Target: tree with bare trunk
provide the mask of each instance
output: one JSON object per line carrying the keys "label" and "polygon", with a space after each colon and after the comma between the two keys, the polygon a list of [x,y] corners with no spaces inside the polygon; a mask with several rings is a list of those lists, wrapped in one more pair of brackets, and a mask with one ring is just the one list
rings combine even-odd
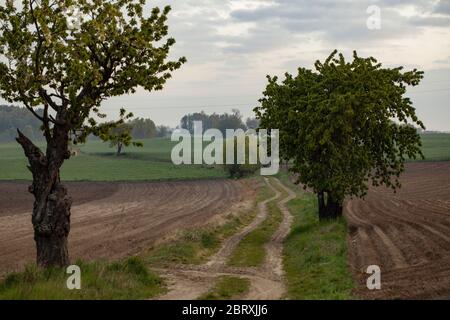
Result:
{"label": "tree with bare trunk", "polygon": [[364,197],[370,184],[377,186],[383,185],[396,190],[401,187],[400,176],[404,172],[406,159],[423,158],[421,147],[421,138],[416,128],[426,129],[423,122],[419,120],[412,102],[406,95],[407,87],[419,85],[424,73],[415,69],[405,72],[402,67],[386,68],[373,57],[363,58],[354,51],[352,61],[346,61],[345,56],[334,50],[324,62],[316,61],[314,70],[299,68],[296,77],[286,72],[284,81],[279,82],[277,77],[268,76],[268,84],[260,101],[261,105],[254,109],[260,122],[260,128],[280,128],[280,150],[283,160],[291,161],[289,170],[297,176],[297,182],[317,194],[319,220],[339,219],[343,212],[343,204],[346,197]]}
{"label": "tree with bare trunk", "polygon": [[[160,90],[171,76],[171,72],[179,68],[187,60],[183,58],[168,62],[169,50],[176,41],[168,36],[167,17],[170,7],[152,9],[148,15],[144,14],[145,0],[90,0],[23,0],[20,5],[8,0],[5,5],[0,6],[0,95],[9,102],[20,102],[37,118],[42,122],[42,128],[46,141],[46,150],[41,150],[19,130],[17,140],[22,147],[28,160],[33,180],[29,190],[35,197],[32,220],[37,251],[37,262],[40,267],[69,265],[67,242],[70,226],[70,210],[72,201],[60,180],[60,168],[70,156],[69,145],[70,139],[74,144],[85,141],[88,134],[101,134],[102,128],[97,124],[96,117],[106,117],[100,112],[101,102],[113,96],[134,93],[138,86],[148,91]],[[35,112],[38,107],[43,108],[43,113]]]}
{"label": "tree with bare trunk", "polygon": [[117,156],[121,155],[123,147],[127,147],[131,145],[137,147],[143,147],[143,143],[139,142],[133,141],[132,132],[132,123],[126,123],[125,120],[130,118],[134,115],[131,113],[126,114],[125,109],[121,109],[120,114],[120,120],[117,122],[109,122],[102,124],[98,125],[98,135],[103,142],[109,142],[111,147],[116,147],[116,154]]}

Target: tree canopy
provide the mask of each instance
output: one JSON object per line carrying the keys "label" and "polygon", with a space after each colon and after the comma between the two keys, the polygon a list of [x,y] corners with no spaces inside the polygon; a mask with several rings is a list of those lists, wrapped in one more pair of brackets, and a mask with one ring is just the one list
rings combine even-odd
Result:
{"label": "tree canopy", "polygon": [[343,200],[347,196],[365,196],[369,182],[376,186],[383,184],[394,189],[400,187],[399,177],[404,169],[404,164],[407,159],[422,156],[420,137],[415,126],[424,128],[424,124],[417,118],[412,102],[405,94],[408,85],[417,86],[423,77],[423,72],[417,70],[403,71],[403,67],[393,68],[384,68],[374,57],[363,58],[354,53],[352,62],[347,62],[343,56],[335,51],[323,62],[316,61],[314,71],[299,67],[296,77],[286,72],[284,81],[279,83],[277,77],[268,76],[268,84],[260,101],[261,105],[255,109],[261,128],[280,128],[280,151],[284,159],[293,161],[291,170],[298,175],[298,181],[318,194],[319,200],[319,209],[321,216],[336,216],[341,213]]}
{"label": "tree canopy", "polygon": [[[165,7],[162,11],[158,8],[154,8],[149,16],[144,15],[143,8],[145,1],[127,0],[108,1],[66,0],[55,3],[45,0],[23,0],[21,10],[9,0],[5,6],[0,6],[0,54],[7,59],[8,63],[0,62],[0,89],[3,98],[10,102],[20,102],[44,123],[47,140],[51,138],[51,125],[67,126],[74,134],[73,139],[83,140],[91,127],[98,123],[90,113],[102,117],[106,116],[99,111],[100,103],[109,97],[132,93],[140,86],[149,91],[162,89],[163,85],[171,76],[171,72],[179,68],[185,62],[185,58],[167,62],[170,47],[176,42],[173,38],[165,38],[169,32],[166,23],[170,7]],[[80,25],[76,27],[70,26],[68,12],[79,12]],[[44,105],[44,117],[35,113],[34,107]]]}

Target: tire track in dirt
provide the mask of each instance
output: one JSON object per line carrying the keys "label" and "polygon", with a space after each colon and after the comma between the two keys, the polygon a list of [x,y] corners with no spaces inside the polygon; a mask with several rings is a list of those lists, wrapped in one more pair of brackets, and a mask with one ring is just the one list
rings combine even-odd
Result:
{"label": "tire track in dirt", "polygon": [[[450,162],[434,162],[432,163],[415,163],[407,164],[405,174],[401,177],[402,187],[396,194],[385,188],[370,188],[366,200],[356,199],[346,202],[345,211],[349,228],[349,262],[358,283],[355,293],[363,298],[374,299],[382,298],[395,299],[437,299],[450,297]],[[368,290],[365,285],[368,275],[364,273],[367,266],[373,264],[380,265],[382,286],[381,290]]]}
{"label": "tire track in dirt", "polygon": [[268,213],[267,204],[280,198],[281,192],[270,183],[268,178],[265,178],[265,182],[275,195],[259,203],[258,204],[258,211],[254,220],[241,231],[225,240],[220,250],[204,264],[199,266],[189,265],[181,265],[165,269],[154,269],[161,273],[168,283],[169,287],[169,292],[157,299],[164,300],[195,299],[209,291],[214,284],[214,279],[224,275],[247,278],[251,281],[249,291],[242,299],[247,300],[271,300],[280,299],[284,293],[282,257],[283,242],[290,230],[293,219],[285,204],[296,196],[294,192],[285,186],[277,178],[272,178],[287,196],[276,203],[283,215],[283,219],[279,227],[265,247],[266,255],[263,265],[257,268],[253,267],[230,267],[225,264],[235,248],[244,237],[260,226],[266,218]]}
{"label": "tire track in dirt", "polygon": [[279,208],[283,215],[283,219],[278,229],[274,234],[270,242],[266,244],[266,251],[267,251],[265,264],[264,265],[268,272],[273,271],[277,277],[282,277],[283,273],[283,261],[282,257],[283,245],[284,240],[290,232],[292,223],[293,221],[293,217],[290,212],[286,205],[290,201],[296,197],[295,192],[288,188],[277,179],[275,180],[278,185],[287,195],[287,196],[277,203],[278,209]]}
{"label": "tire track in dirt", "polygon": [[[249,207],[255,194],[255,187],[253,181],[237,181],[216,179],[192,181],[117,183],[68,183],[70,193],[73,197],[71,232],[69,236],[69,251],[74,262],[78,257],[85,260],[106,259],[117,259],[138,253],[166,237],[170,237],[180,229],[200,226],[223,217],[229,212]],[[0,275],[8,272],[20,270],[25,264],[35,262],[35,247],[31,222],[32,198],[25,195],[29,182],[0,182],[0,200],[6,200],[8,205],[0,208]],[[8,190],[18,191],[23,190],[15,195]]]}
{"label": "tire track in dirt", "polygon": [[210,259],[205,266],[212,270],[216,270],[224,267],[228,259],[236,247],[242,240],[245,237],[254,230],[266,219],[267,215],[267,204],[272,201],[280,197],[281,193],[270,184],[266,178],[265,181],[266,184],[275,195],[263,201],[258,203],[257,208],[257,214],[253,221],[248,225],[241,231],[236,234],[225,240],[220,250],[214,255]]}

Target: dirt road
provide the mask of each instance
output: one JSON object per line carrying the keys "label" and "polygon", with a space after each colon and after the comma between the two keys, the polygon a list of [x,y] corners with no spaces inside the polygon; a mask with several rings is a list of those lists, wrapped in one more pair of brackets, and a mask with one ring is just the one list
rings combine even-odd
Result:
{"label": "dirt road", "polygon": [[[402,177],[402,189],[396,194],[384,188],[371,188],[366,199],[347,201],[345,211],[349,224],[349,251],[350,264],[358,280],[358,288],[356,292],[361,298],[402,298],[429,299],[450,298],[450,162],[435,162],[433,163],[418,163],[408,164],[406,172]],[[368,275],[364,273],[368,265],[378,265],[381,269],[381,290],[368,290],[365,283]]]}
{"label": "dirt road", "polygon": [[[250,181],[214,180],[204,180],[200,181],[140,183],[68,183],[69,191],[75,200],[72,210],[72,227],[69,239],[71,258],[96,259],[114,259],[138,253],[143,249],[180,229],[205,224],[232,210],[238,210],[251,204],[255,191]],[[35,251],[31,221],[32,197],[26,191],[29,183],[21,182],[0,182],[0,274],[22,268],[25,264],[35,261]]]}
{"label": "dirt road", "polygon": [[[284,292],[282,257],[282,244],[290,229],[293,218],[285,205],[297,195],[275,178],[265,179],[265,182],[275,195],[259,203],[258,204],[258,212],[253,222],[236,234],[224,241],[220,250],[206,263],[200,266],[188,265],[181,265],[166,269],[158,270],[166,279],[169,284],[169,292],[158,299],[166,300],[195,299],[209,291],[214,284],[214,280],[225,275],[250,279],[250,290],[242,299],[255,300],[273,300],[280,299]],[[265,247],[266,251],[265,261],[261,267],[255,268],[242,268],[230,267],[225,264],[235,248],[244,237],[257,228],[266,218],[268,213],[267,203],[277,199],[277,205],[283,214],[283,220],[279,227]],[[277,189],[272,185],[276,183]],[[279,190],[283,190],[283,196]]]}

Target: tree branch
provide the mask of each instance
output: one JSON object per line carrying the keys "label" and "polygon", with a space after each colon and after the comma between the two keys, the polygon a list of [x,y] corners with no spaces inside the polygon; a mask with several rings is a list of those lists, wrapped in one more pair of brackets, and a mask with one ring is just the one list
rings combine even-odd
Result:
{"label": "tree branch", "polygon": [[46,157],[39,148],[34,145],[19,129],[17,128],[18,136],[15,140],[21,145],[30,164],[29,169],[34,174],[39,172],[44,167],[47,165],[47,161]]}
{"label": "tree branch", "polygon": [[39,95],[42,99],[52,107],[52,109],[56,111],[57,112],[60,110],[61,106],[60,106],[53,101],[50,96],[47,92],[46,90],[41,87],[40,89],[39,87]]}
{"label": "tree branch", "polygon": [[40,52],[44,38],[43,38],[36,18],[34,12],[33,3],[35,2],[34,0],[30,0],[29,2],[31,15],[35,26],[38,37],[38,41],[35,53],[35,71],[36,75],[40,74],[40,62],[39,60]]}
{"label": "tree branch", "polygon": [[44,119],[43,123],[44,129],[44,134],[47,142],[50,142],[51,140],[51,136],[49,124],[48,108],[48,106],[49,105],[45,104],[44,109]]}
{"label": "tree branch", "polygon": [[45,122],[44,118],[38,114],[36,112],[33,108],[26,103],[24,103],[25,107],[38,119],[43,122]]}
{"label": "tree branch", "polygon": [[[37,19],[36,19],[33,6],[34,0],[30,0],[29,3],[31,16],[33,20],[38,38],[37,45],[35,52],[34,62],[35,66],[35,77],[39,76],[41,75],[40,64],[40,56],[43,43],[45,39],[42,34]],[[56,111],[58,111],[60,107],[53,101],[46,91],[41,86],[38,91],[39,91],[39,96],[47,103]]]}
{"label": "tree branch", "polygon": [[49,115],[49,119],[53,124],[62,126],[66,124],[66,122],[55,119],[53,116]]}

